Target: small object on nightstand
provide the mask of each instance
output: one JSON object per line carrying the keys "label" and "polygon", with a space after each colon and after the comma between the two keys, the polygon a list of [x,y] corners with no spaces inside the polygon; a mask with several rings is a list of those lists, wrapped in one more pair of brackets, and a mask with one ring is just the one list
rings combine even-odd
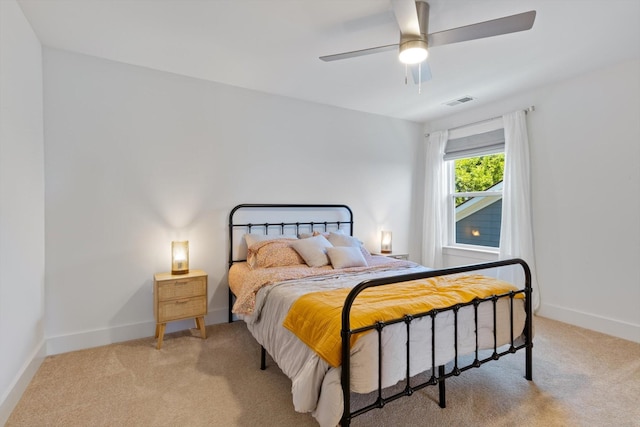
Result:
{"label": "small object on nightstand", "polygon": [[188,241],[172,241],[172,248],[171,252],[172,260],[172,267],[171,274],[175,275],[182,274],[187,274],[189,271],[189,245]]}
{"label": "small object on nightstand", "polygon": [[167,322],[191,318],[195,318],[196,327],[200,330],[202,339],[206,339],[206,333],[204,317],[207,313],[208,298],[207,293],[207,274],[201,270],[192,270],[185,274],[176,275],[169,273],[159,273],[154,275],[154,313],[156,321],[155,337],[157,338],[157,349],[161,348]]}
{"label": "small object on nightstand", "polygon": [[383,230],[382,232],[381,230],[381,253],[384,254],[390,254],[392,251],[392,232]]}

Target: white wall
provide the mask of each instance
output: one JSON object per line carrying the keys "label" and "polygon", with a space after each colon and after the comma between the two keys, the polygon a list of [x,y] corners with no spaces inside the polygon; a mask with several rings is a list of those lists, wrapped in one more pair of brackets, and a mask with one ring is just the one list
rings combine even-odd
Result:
{"label": "white wall", "polygon": [[[379,231],[384,227],[394,231],[394,247],[398,250],[410,250],[412,192],[423,128],[420,124],[289,99],[76,54],[44,48],[47,295],[46,335],[50,354],[153,334],[152,275],[170,269],[170,240],[189,239],[192,268],[209,272],[209,323],[225,321],[227,310],[227,223],[229,210],[238,203],[267,202],[347,203],[355,210],[355,233],[373,250],[379,250]],[[168,331],[190,327],[190,322],[168,324]]]}
{"label": "white wall", "polygon": [[[536,111],[528,116],[531,151],[534,235],[536,248],[537,276],[541,291],[541,315],[640,342],[640,271],[637,266],[640,259],[640,168],[640,61],[634,60],[544,87],[486,107],[472,110],[428,123],[426,131],[444,129],[496,116],[535,104]],[[455,262],[465,263],[458,257]]]}
{"label": "white wall", "polygon": [[41,46],[17,3],[12,0],[1,0],[0,6],[0,293],[0,425],[3,425],[44,356],[44,168]]}

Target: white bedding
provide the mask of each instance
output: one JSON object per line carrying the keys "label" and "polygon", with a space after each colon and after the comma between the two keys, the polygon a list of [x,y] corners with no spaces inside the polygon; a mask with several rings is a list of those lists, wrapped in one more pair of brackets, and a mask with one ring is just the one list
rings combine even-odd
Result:
{"label": "white bedding", "polygon": [[[333,368],[282,325],[290,307],[297,298],[305,293],[354,286],[364,280],[393,275],[414,273],[429,270],[421,265],[407,268],[350,274],[339,274],[330,278],[290,280],[264,287],[256,294],[256,307],[252,315],[239,315],[247,324],[249,330],[291,380],[294,407],[297,412],[311,412],[322,427],[337,426],[342,415],[343,401],[340,380],[340,368]],[[377,333],[367,333],[355,342],[351,351],[351,387],[353,392],[367,393],[377,389],[378,383],[377,373],[378,367]],[[406,327],[402,324],[384,328],[382,336],[383,352],[382,386],[388,387],[404,379],[406,370]],[[413,320],[411,335],[411,376],[431,368],[431,318]],[[436,318],[436,366],[447,363],[455,357],[454,340],[453,311],[440,313]],[[463,355],[475,351],[475,333],[473,307],[463,307],[458,314],[458,354]],[[479,327],[479,348],[493,348],[493,314],[492,303],[483,303],[478,307]],[[509,312],[509,299],[501,299],[497,305],[497,332],[498,346],[510,343]],[[523,300],[514,300],[514,334],[517,338],[524,328],[525,316]]]}

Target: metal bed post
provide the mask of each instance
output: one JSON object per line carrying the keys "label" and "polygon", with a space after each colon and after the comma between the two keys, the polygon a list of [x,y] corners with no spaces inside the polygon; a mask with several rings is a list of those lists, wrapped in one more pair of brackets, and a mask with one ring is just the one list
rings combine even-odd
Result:
{"label": "metal bed post", "polygon": [[533,318],[532,291],[532,285],[531,272],[529,266],[522,260],[519,261],[524,271],[525,277],[525,310],[526,314],[525,325],[525,343],[526,347],[525,352],[525,377],[527,380],[532,381],[532,373],[533,367],[532,359],[533,337]]}

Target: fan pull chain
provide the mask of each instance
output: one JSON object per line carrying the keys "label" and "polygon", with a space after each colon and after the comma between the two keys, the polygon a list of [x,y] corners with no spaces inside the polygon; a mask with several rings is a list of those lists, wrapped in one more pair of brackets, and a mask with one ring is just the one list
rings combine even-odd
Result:
{"label": "fan pull chain", "polygon": [[422,82],[421,73],[421,63],[419,63],[418,66],[418,93],[421,94],[421,80]]}
{"label": "fan pull chain", "polygon": [[409,65],[405,64],[405,85],[407,85],[408,81],[408,66]]}

